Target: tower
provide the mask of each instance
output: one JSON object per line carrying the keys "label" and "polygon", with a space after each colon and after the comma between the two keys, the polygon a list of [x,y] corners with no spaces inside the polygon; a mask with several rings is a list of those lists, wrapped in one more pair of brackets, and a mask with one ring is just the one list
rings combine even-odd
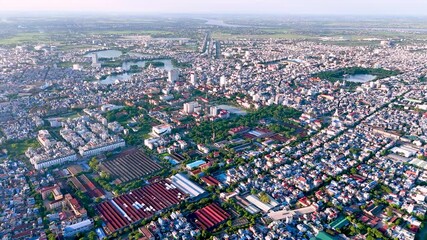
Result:
{"label": "tower", "polygon": [[198,81],[197,76],[193,71],[190,75],[190,81],[191,85],[195,86],[196,85]]}
{"label": "tower", "polygon": [[93,53],[92,56],[92,65],[95,65],[99,63],[98,61],[98,57],[97,53]]}
{"label": "tower", "polygon": [[92,67],[99,68],[101,67],[101,65],[98,60],[98,56],[97,53],[93,53],[91,56],[92,60]]}
{"label": "tower", "polygon": [[173,83],[179,79],[179,75],[180,73],[178,69],[173,69],[169,71],[168,74],[168,81],[171,83]]}
{"label": "tower", "polygon": [[221,76],[220,79],[220,87],[225,87],[227,83],[227,80],[225,76]]}

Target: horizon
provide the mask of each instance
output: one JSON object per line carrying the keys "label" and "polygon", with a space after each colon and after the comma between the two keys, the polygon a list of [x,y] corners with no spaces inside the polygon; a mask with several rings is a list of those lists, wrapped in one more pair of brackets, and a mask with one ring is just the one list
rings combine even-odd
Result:
{"label": "horizon", "polygon": [[293,13],[201,13],[191,12],[187,13],[165,12],[106,12],[98,11],[100,12],[78,11],[40,11],[36,12],[24,11],[4,11],[0,10],[0,18],[17,17],[65,17],[63,18],[72,17],[112,17],[120,15],[127,15],[125,17],[158,17],[171,18],[175,17],[186,18],[198,18],[215,19],[222,20],[219,18],[236,17],[247,17],[245,18],[256,17],[264,18],[273,17],[304,17],[313,19],[320,18],[331,18],[331,20],[338,19],[352,19],[363,20],[362,18],[366,18],[365,20],[373,20],[390,19],[395,20],[408,19],[421,19],[423,20],[427,18],[427,12],[424,14],[407,14],[403,15],[383,14],[315,14]]}
{"label": "horizon", "polygon": [[346,1],[332,0],[325,0],[320,3],[315,0],[305,0],[297,2],[286,0],[266,0],[262,1],[256,0],[249,1],[239,0],[230,1],[222,0],[218,0],[214,2],[202,2],[191,0],[183,0],[179,1],[167,0],[162,0],[155,3],[150,3],[131,0],[125,0],[118,3],[112,0],[78,0],[70,2],[64,2],[44,0],[35,1],[27,0],[8,1],[4,0],[0,0],[1,9],[0,13],[5,14],[53,14],[57,13],[78,14],[146,14],[150,15],[163,14],[175,14],[210,15],[214,14],[225,15],[229,14],[238,15],[255,15],[270,16],[285,15],[292,16],[296,15],[307,16],[409,16],[426,16],[427,2],[420,0],[409,0],[404,2],[399,0],[379,0],[375,1],[363,0],[350,0]]}

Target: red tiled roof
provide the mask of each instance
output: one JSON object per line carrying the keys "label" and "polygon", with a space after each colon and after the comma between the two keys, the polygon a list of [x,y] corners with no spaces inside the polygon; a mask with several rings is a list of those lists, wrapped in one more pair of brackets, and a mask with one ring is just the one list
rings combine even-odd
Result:
{"label": "red tiled roof", "polygon": [[220,184],[220,182],[218,180],[211,176],[204,176],[206,177],[202,177],[201,180],[205,182],[207,185],[214,186],[212,185],[216,186]]}
{"label": "red tiled roof", "polygon": [[186,197],[185,193],[178,189],[170,186],[173,184],[166,180],[161,180],[161,181],[148,185],[136,190],[131,191],[130,193],[124,194],[109,201],[104,202],[98,205],[97,208],[102,218],[106,223],[109,231],[114,232],[130,224],[138,221],[144,218],[149,218],[153,216],[155,212],[168,208],[182,201]]}
{"label": "red tiled roof", "polygon": [[194,215],[196,219],[196,224],[201,228],[204,230],[212,228],[216,226],[231,217],[230,216],[225,210],[224,210],[217,205],[217,204],[213,203],[205,207],[194,212]]}

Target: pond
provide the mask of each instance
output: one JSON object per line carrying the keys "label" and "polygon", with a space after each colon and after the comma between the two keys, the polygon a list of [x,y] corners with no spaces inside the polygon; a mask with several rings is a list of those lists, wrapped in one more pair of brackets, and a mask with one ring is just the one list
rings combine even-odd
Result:
{"label": "pond", "polygon": [[248,26],[232,24],[228,24],[224,22],[226,21],[219,19],[202,19],[206,21],[205,24],[208,25],[216,26],[227,27],[250,27]]}
{"label": "pond", "polygon": [[122,73],[124,74],[112,75],[111,75],[104,79],[100,81],[101,84],[105,84],[106,85],[116,83],[116,81],[124,81],[130,79],[131,75],[130,75],[126,73]]}
{"label": "pond", "polygon": [[124,62],[122,66],[123,69],[125,70],[129,70],[131,65],[136,65],[140,67],[145,67],[146,62],[160,62],[164,63],[164,66],[158,68],[162,68],[168,71],[172,70],[174,68],[171,60],[169,59],[160,59],[156,60],[152,60],[146,61],[147,60],[142,61],[138,61],[136,62],[132,61]]}
{"label": "pond", "polygon": [[[118,81],[125,81],[129,79],[130,79],[133,74],[123,73],[124,74],[112,75],[109,76],[105,79],[100,81],[101,84],[112,84],[117,82]],[[139,61],[135,62],[131,61],[128,61],[123,63],[122,68],[125,70],[129,70],[132,65],[137,65],[140,67],[145,67],[145,63],[149,61]],[[160,59],[156,60],[152,60],[150,61],[161,62],[165,63],[163,67],[158,67],[167,71],[171,70],[174,68],[171,60],[169,59]]]}
{"label": "pond", "polygon": [[375,75],[367,74],[354,74],[356,75],[351,75],[347,76],[344,78],[346,81],[359,83],[363,83],[371,81],[376,79],[376,77]]}
{"label": "pond", "polygon": [[91,57],[95,52],[98,56],[98,58],[117,58],[121,56],[122,54],[122,52],[118,50],[99,50],[101,51],[96,51],[90,52],[84,55],[84,57]]}

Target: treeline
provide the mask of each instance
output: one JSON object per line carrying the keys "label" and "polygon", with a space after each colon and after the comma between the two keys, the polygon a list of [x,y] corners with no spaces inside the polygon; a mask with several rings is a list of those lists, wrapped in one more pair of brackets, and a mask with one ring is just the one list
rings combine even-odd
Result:
{"label": "treeline", "polygon": [[131,118],[140,114],[144,113],[144,110],[139,109],[135,107],[131,107],[127,106],[121,109],[118,109],[110,111],[109,111],[105,114],[105,118],[110,122],[116,121],[120,123],[124,123]]}
{"label": "treeline", "polygon": [[173,67],[178,68],[191,68],[192,66],[192,64],[188,62],[180,62],[175,59],[171,59],[171,64],[172,62]]}
{"label": "treeline", "polygon": [[401,73],[400,71],[394,70],[389,70],[378,68],[370,68],[352,67],[330,71],[326,71],[318,73],[312,75],[312,77],[318,77],[332,82],[341,81],[342,81],[344,76],[346,75],[350,75],[365,74],[375,75],[377,80],[378,79],[386,78],[388,77],[397,75]]}
{"label": "treeline", "polygon": [[[212,122],[207,121],[202,123],[198,126],[196,126],[191,130],[189,135],[195,142],[200,143],[210,143],[214,131],[215,133],[215,141],[225,140],[229,135],[228,132],[231,128],[242,126],[251,127],[251,128],[256,127],[260,125],[259,121],[262,119],[271,119],[279,123],[288,122],[290,118],[298,118],[301,116],[301,112],[292,108],[288,108],[283,106],[277,105],[263,107],[258,110],[254,112],[249,113],[245,116],[237,117],[233,119],[223,119]],[[291,130],[286,128],[277,128],[283,130]]]}
{"label": "treeline", "polygon": [[137,65],[131,65],[129,69],[130,70],[125,71],[128,73],[132,73],[130,74],[134,73],[137,73],[142,72],[142,68]]}
{"label": "treeline", "polygon": [[156,61],[150,61],[146,62],[144,67],[147,68],[151,65],[155,67],[163,67],[165,66],[164,62]]}

